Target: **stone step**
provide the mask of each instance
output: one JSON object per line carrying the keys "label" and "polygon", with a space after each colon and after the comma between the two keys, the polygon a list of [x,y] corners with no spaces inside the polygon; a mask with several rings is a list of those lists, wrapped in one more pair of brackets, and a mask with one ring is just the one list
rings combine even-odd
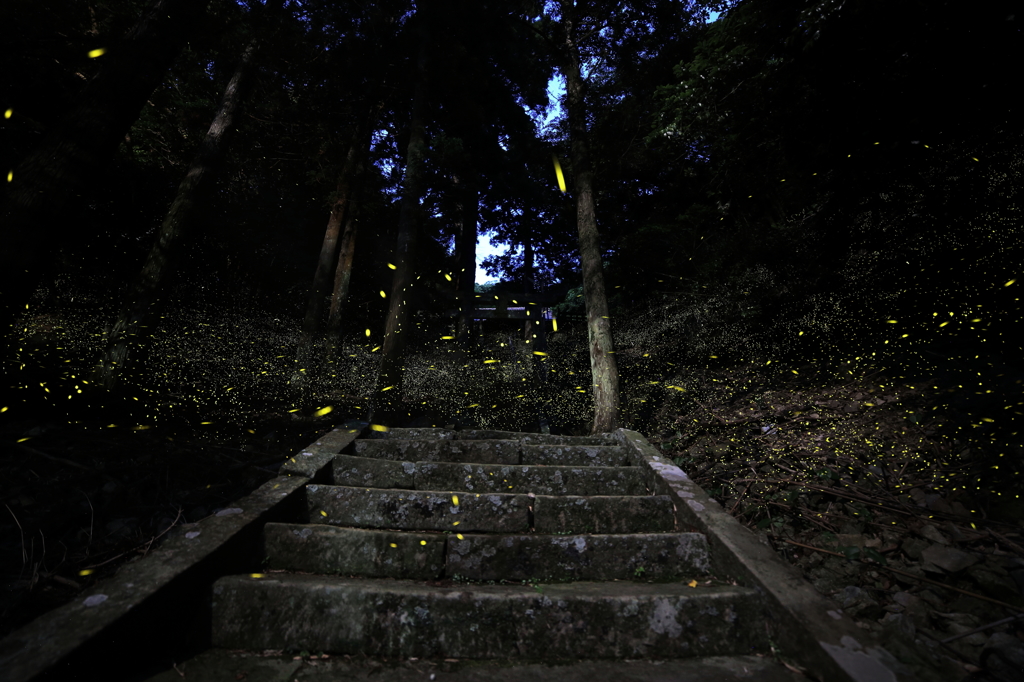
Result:
{"label": "stone step", "polygon": [[594,445],[619,445],[618,441],[611,434],[605,434],[594,436],[571,436],[488,430],[465,430],[456,432],[456,438],[464,440],[480,440],[497,439],[516,440],[526,444]]}
{"label": "stone step", "polygon": [[327,577],[315,575],[274,573],[228,576],[215,581],[212,591],[212,645],[229,649],[307,651],[368,656],[476,658],[480,659],[559,660],[626,658],[672,658],[748,654],[767,649],[762,609],[756,589],[727,585],[690,585],[686,583],[590,582],[534,585],[435,585],[405,580]]}
{"label": "stone step", "polygon": [[514,465],[609,466],[630,466],[627,450],[619,445],[573,445],[561,444],[533,445],[511,440],[486,440],[410,439],[384,438],[380,439],[359,439],[354,442],[354,454],[361,457],[410,462],[422,461]]}
{"label": "stone step", "polygon": [[542,533],[612,533],[669,532],[675,530],[674,508],[669,496],[553,496],[501,493],[477,493],[388,489],[311,484],[306,486],[309,523],[362,528],[464,532],[524,533],[533,528]]}
{"label": "stone step", "polygon": [[144,682],[181,682],[184,676],[188,682],[223,682],[227,680],[243,680],[265,682],[348,682],[380,680],[384,682],[525,682],[593,682],[597,680],[616,680],[626,682],[808,682],[807,677],[766,656],[720,656],[654,660],[578,660],[553,664],[512,662],[499,660],[455,660],[362,658],[315,656],[307,658],[283,653],[251,652],[211,648],[189,659],[167,664],[165,670]]}
{"label": "stone step", "polygon": [[339,575],[435,580],[443,577],[478,581],[683,579],[697,577],[708,572],[708,550],[703,534],[679,533],[619,535],[577,534],[564,535],[542,534],[495,535],[423,533],[334,527],[320,524],[267,523],[264,533],[268,569]]}
{"label": "stone step", "polygon": [[554,495],[562,494],[579,495],[645,495],[647,490],[639,468],[627,467],[504,465],[434,462],[409,462],[344,455],[338,455],[333,462],[333,483],[337,485],[418,490],[455,490],[475,492],[512,492]]}
{"label": "stone step", "polygon": [[456,430],[440,428],[391,428],[386,431],[370,431],[364,438],[369,439],[440,440],[513,440],[528,444],[602,445],[617,445],[618,441],[610,433],[594,436],[573,436],[489,430]]}

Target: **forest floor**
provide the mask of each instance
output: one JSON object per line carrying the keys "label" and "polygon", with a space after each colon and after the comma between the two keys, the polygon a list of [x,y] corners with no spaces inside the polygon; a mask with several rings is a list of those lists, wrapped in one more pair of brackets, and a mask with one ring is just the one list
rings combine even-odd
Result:
{"label": "forest floor", "polygon": [[[669,427],[645,436],[748,528],[763,535],[785,561],[798,568],[821,593],[832,598],[865,629],[947,658],[961,679],[1015,681],[1024,662],[1024,516],[1019,499],[1000,505],[984,494],[971,498],[957,474],[970,464],[970,453],[939,433],[938,420],[907,416],[929,411],[928,381],[895,382],[876,375],[810,388],[807,376],[738,398],[724,387],[750,382],[749,367],[704,373],[702,399],[691,401],[685,412],[663,405],[658,422]],[[146,556],[175,525],[201,520],[272,478],[282,461],[339,422],[337,413],[318,419],[281,410],[244,429],[125,430],[97,420],[72,424],[10,418],[0,423],[0,493],[8,520],[0,526],[0,638],[47,611],[73,600],[123,565]]]}
{"label": "forest floor", "polygon": [[[813,376],[734,399],[727,388],[749,382],[748,369],[709,373],[704,377],[705,397],[687,413],[674,415],[675,426],[647,438],[744,525],[765,537],[777,553],[855,620],[889,646],[942,656],[956,679],[1013,681],[1021,679],[1024,663],[1024,509],[1018,496],[998,496],[984,489],[969,496],[973,453],[939,427],[963,417],[950,410],[939,416],[923,417],[934,408],[935,389],[943,390],[942,379],[934,376],[911,381],[894,381],[874,372],[839,385],[822,386]],[[1020,465],[1019,453],[1011,447],[1012,463]]]}

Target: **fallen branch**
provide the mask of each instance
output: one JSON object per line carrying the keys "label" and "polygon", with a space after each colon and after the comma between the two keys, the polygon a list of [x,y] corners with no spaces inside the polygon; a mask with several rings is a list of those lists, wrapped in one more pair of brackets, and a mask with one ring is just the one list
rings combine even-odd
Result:
{"label": "fallen branch", "polygon": [[[881,568],[889,571],[950,590],[975,598],[995,604],[1020,614],[1024,614],[1024,610],[1004,602],[981,595],[937,581],[877,563],[872,563],[871,566]],[[796,546],[841,558],[862,563],[866,562],[850,559],[843,554],[808,545],[784,538],[778,538],[783,541]]]}
{"label": "fallen branch", "polygon": [[97,470],[70,460],[54,456],[22,444],[15,444],[15,447],[26,452],[60,463],[86,471],[96,473]]}

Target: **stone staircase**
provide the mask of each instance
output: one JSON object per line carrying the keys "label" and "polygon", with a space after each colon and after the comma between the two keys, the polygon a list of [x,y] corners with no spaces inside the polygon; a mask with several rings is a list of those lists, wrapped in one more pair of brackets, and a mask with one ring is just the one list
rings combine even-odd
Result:
{"label": "stone staircase", "polygon": [[394,658],[515,659],[537,661],[751,655],[769,652],[757,591],[713,579],[705,535],[680,531],[670,496],[649,493],[640,469],[615,437],[572,437],[504,432],[394,429],[353,443],[352,453],[334,457],[331,484],[306,485],[307,518],[298,523],[267,523],[264,530],[265,573],[222,577],[213,585],[213,645],[229,649],[303,651]]}
{"label": "stone staircase", "polygon": [[638,433],[624,429],[593,438],[507,432],[401,428],[377,433],[365,425],[336,428],[283,463],[279,476],[206,519],[180,528],[154,551],[92,587],[87,595],[48,613],[0,641],[0,681],[45,682],[94,677],[140,682],[247,680],[253,682],[364,680],[463,682],[592,682],[596,680],[686,682],[793,682],[810,679],[840,682],[941,682],[948,678],[892,640],[884,648],[782,560],[762,537],[748,531]]}

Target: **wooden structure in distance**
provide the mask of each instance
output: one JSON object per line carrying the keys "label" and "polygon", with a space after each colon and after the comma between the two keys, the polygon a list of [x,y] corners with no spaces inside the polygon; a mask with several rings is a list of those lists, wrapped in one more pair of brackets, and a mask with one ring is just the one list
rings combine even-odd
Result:
{"label": "wooden structure in distance", "polygon": [[[539,321],[552,319],[550,306],[559,303],[559,299],[531,293],[500,293],[496,294],[473,294],[474,319],[518,319]],[[449,301],[460,301],[461,297],[458,292],[444,291],[439,294]],[[444,317],[458,317],[460,310],[456,307],[444,309]]]}

